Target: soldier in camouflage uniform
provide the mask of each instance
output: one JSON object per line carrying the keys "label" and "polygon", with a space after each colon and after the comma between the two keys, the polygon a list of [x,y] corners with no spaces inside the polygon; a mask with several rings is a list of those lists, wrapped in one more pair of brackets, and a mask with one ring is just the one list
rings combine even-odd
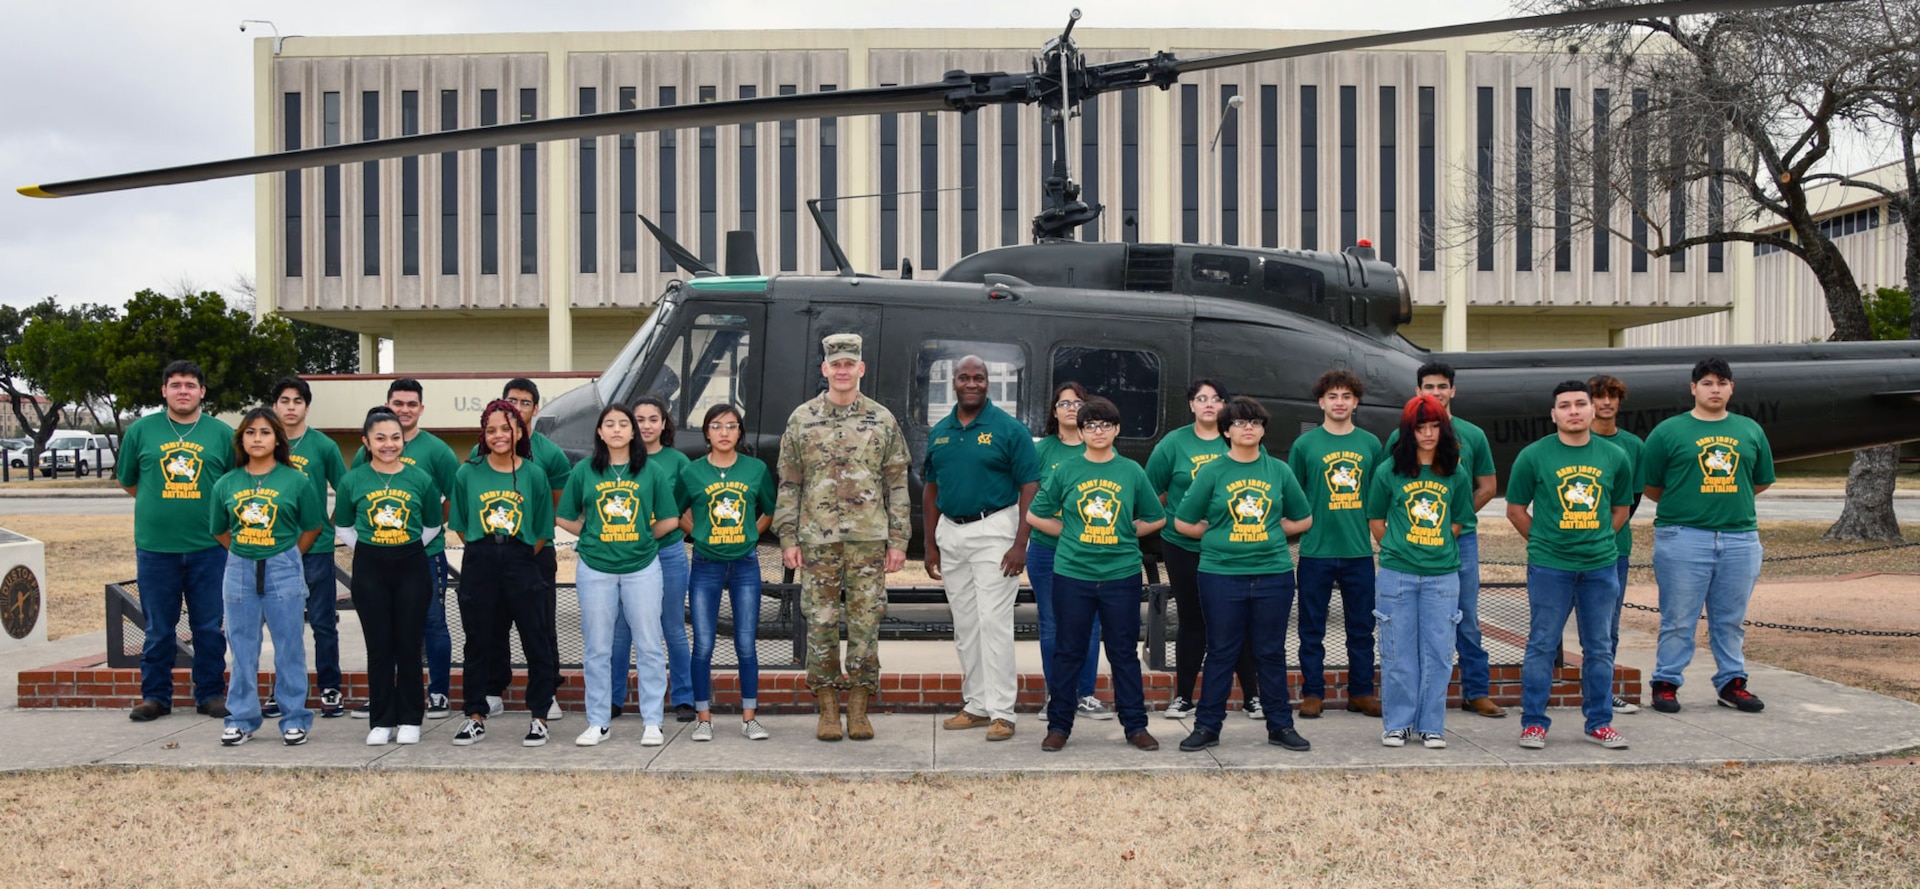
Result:
{"label": "soldier in camouflage uniform", "polygon": [[[907,479],[909,454],[898,422],[884,406],[860,393],[858,384],[865,371],[859,334],[825,336],[822,372],[829,382],[827,391],[795,408],[783,433],[777,465],[778,497],[771,528],[783,543],[785,565],[799,572],[808,627],[807,681],[816,698],[819,715],[818,740],[840,741],[839,689],[849,688],[846,736],[859,741],[874,737],[865,709],[880,687],[876,629],[885,607],[885,573],[901,570],[911,532]],[[841,675],[839,623],[847,624],[847,675]]]}

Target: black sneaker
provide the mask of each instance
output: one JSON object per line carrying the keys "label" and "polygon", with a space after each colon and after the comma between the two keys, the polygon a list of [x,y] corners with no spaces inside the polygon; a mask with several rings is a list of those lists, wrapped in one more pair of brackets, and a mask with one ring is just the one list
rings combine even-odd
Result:
{"label": "black sneaker", "polygon": [[677,722],[686,723],[695,721],[697,712],[691,704],[683,703],[675,706],[675,718]]}
{"label": "black sneaker", "polygon": [[210,717],[223,719],[231,715],[226,705],[226,699],[224,695],[212,697],[196,705],[196,713]]}
{"label": "black sneaker", "polygon": [[1269,732],[1268,737],[1270,745],[1279,746],[1291,751],[1300,752],[1310,751],[1311,747],[1310,743],[1299,734],[1295,728],[1288,726]]}
{"label": "black sneaker", "polygon": [[279,718],[282,714],[282,710],[276,698],[272,696],[268,696],[262,700],[261,707],[262,718]]}
{"label": "black sneaker", "polygon": [[1761,712],[1764,708],[1764,702],[1746,690],[1746,677],[1732,679],[1720,687],[1717,700],[1720,705],[1737,708],[1740,712],[1751,713]]}
{"label": "black sneaker", "polygon": [[451,715],[450,701],[448,696],[443,694],[428,694],[428,701],[425,711],[425,717],[429,719],[445,719]]}
{"label": "black sneaker", "polygon": [[225,728],[221,736],[221,745],[226,746],[238,746],[244,744],[253,738],[253,733],[231,726]]}
{"label": "black sneaker", "polygon": [[1187,718],[1195,712],[1196,708],[1195,704],[1185,697],[1181,696],[1174,696],[1163,712],[1165,718],[1178,720]]}
{"label": "black sneaker", "polygon": [[1219,742],[1219,736],[1217,732],[1195,728],[1189,736],[1180,742],[1179,749],[1183,752],[1197,752],[1209,747],[1217,746]]}
{"label": "black sneaker", "polygon": [[1677,686],[1673,683],[1661,681],[1653,681],[1652,702],[1655,710],[1664,713],[1677,713],[1682,709],[1677,699]]}
{"label": "black sneaker", "polygon": [[544,721],[536,718],[530,720],[529,728],[522,742],[524,747],[535,747],[544,746],[548,739],[548,730]]}
{"label": "black sneaker", "polygon": [[621,718],[624,714],[624,707],[619,704],[613,704],[610,710],[610,718],[615,719]]}
{"label": "black sneaker", "polygon": [[343,695],[338,688],[326,688],[320,693],[321,718],[338,718],[346,715]]}
{"label": "black sneaker", "polygon": [[350,711],[351,717],[355,719],[366,719],[370,718],[371,712],[371,706],[370,702],[366,702]]}
{"label": "black sneaker", "polygon": [[456,746],[470,746],[484,739],[486,732],[484,721],[468,718],[457,733],[452,737],[452,744]]}

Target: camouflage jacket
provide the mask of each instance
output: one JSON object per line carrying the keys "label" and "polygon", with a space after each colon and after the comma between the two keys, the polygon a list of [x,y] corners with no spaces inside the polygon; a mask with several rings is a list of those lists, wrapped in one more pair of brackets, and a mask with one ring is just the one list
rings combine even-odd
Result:
{"label": "camouflage jacket", "polygon": [[779,490],[771,527],[784,546],[885,541],[890,548],[905,550],[912,533],[907,479],[910,457],[900,425],[885,407],[862,394],[854,404],[843,408],[829,402],[824,393],[796,407],[783,432],[776,472]]}

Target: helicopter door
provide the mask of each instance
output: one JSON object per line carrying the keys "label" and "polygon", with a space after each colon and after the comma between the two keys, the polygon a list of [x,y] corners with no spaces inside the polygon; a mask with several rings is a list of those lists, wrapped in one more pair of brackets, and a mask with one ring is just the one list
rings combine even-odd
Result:
{"label": "helicopter door", "polygon": [[748,417],[757,417],[761,395],[760,346],[764,341],[764,304],[701,301],[684,309],[667,345],[666,353],[645,392],[666,399],[682,440],[701,441],[700,428],[707,409],[718,404],[734,404]]}

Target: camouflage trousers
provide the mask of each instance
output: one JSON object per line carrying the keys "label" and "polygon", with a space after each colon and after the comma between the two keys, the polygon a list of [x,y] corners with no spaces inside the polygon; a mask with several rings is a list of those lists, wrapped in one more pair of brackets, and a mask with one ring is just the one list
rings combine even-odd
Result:
{"label": "camouflage trousers", "polygon": [[[885,541],[803,546],[803,564],[799,574],[807,626],[806,670],[809,689],[864,687],[877,693],[881,679],[877,647],[878,624],[886,606]],[[840,653],[842,620],[846,626],[846,674],[842,676]]]}

